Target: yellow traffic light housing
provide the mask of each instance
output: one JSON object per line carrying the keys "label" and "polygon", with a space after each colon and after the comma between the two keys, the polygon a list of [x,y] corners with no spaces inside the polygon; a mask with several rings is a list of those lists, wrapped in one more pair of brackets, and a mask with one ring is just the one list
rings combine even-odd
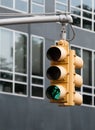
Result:
{"label": "yellow traffic light housing", "polygon": [[49,98],[51,103],[58,103],[59,106],[66,106],[81,105],[82,101],[82,96],[78,93],[75,90],[75,86],[79,87],[81,86],[83,81],[82,82],[82,77],[80,75],[76,74],[75,69],[77,68],[81,68],[83,65],[83,61],[80,57],[76,56],[75,51],[69,49],[69,44],[68,42],[64,40],[59,40],[57,44],[50,47],[47,52],[47,57],[51,62],[50,66],[47,70],[47,77],[50,81],[50,86],[47,88],[46,93],[47,98]]}
{"label": "yellow traffic light housing", "polygon": [[81,105],[82,103],[82,97],[79,93],[75,91],[75,87],[81,87],[81,86],[83,82],[82,77],[80,75],[76,74],[75,70],[76,68],[80,68],[83,67],[83,62],[82,58],[81,58],[77,56],[76,55],[75,51],[74,50],[70,50],[70,58],[69,62],[70,70],[69,69],[70,77],[69,83],[70,89],[69,93],[70,92],[69,94],[70,96],[71,105]]}
{"label": "yellow traffic light housing", "polygon": [[51,61],[51,65],[48,69],[47,72],[47,76],[49,80],[50,78],[50,86],[47,88],[46,93],[47,97],[49,98],[51,102],[55,102],[61,104],[59,103],[67,102],[68,97],[69,81],[69,74],[68,76],[69,70],[69,44],[68,42],[64,40],[60,40],[57,44],[58,45],[52,46],[50,47],[47,52],[47,56],[50,61]]}

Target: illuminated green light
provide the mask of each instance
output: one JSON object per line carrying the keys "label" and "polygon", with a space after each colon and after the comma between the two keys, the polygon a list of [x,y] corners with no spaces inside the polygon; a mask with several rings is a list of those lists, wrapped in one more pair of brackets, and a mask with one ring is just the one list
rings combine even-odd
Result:
{"label": "illuminated green light", "polygon": [[60,89],[56,86],[53,85],[53,86],[48,87],[47,92],[46,90],[46,94],[49,99],[53,99],[57,100],[60,99]]}

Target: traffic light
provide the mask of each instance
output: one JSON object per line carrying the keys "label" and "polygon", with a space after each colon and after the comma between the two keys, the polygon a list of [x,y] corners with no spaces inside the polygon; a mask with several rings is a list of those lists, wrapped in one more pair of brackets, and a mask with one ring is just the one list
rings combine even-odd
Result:
{"label": "traffic light", "polygon": [[69,102],[69,93],[68,95],[69,89],[69,44],[68,42],[64,40],[60,40],[56,45],[50,47],[47,52],[47,57],[51,62],[51,64],[47,71],[47,78],[50,79],[50,85],[47,89],[46,91],[46,95],[50,100],[51,102],[60,103],[58,104],[63,103],[67,103],[68,106]]}
{"label": "traffic light", "polygon": [[81,87],[83,82],[83,81],[82,77],[78,74],[76,73],[76,69],[79,69],[83,67],[83,62],[82,58],[78,57],[75,52],[74,50],[70,50],[70,63],[69,61],[70,65],[70,71],[69,69],[70,78],[70,83],[69,81],[70,89],[70,94],[69,92],[70,96],[70,100],[74,102],[71,103],[74,105],[81,105],[82,103],[82,97],[79,93],[75,91],[75,87]]}
{"label": "traffic light", "polygon": [[76,68],[81,68],[83,65],[83,61],[80,57],[76,56],[76,54],[74,50],[70,50],[69,48],[69,44],[68,42],[64,40],[61,40],[57,42],[57,44],[50,47],[47,52],[47,57],[50,61],[50,66],[47,70],[47,74],[46,72],[47,77],[50,81],[50,86],[47,88],[46,93],[47,98],[49,98],[51,103],[56,103],[60,106],[68,106],[81,105],[82,101],[82,96],[78,93],[75,91],[75,87],[79,87],[81,86],[83,81],[82,82],[82,77],[75,72]]}

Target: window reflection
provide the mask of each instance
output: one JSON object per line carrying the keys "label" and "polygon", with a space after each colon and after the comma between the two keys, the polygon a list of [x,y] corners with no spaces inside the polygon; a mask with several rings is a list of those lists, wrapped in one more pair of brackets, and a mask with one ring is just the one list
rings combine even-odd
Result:
{"label": "window reflection", "polygon": [[74,14],[79,15],[81,15],[81,11],[79,9],[71,8],[71,12]]}
{"label": "window reflection", "polygon": [[27,12],[28,0],[15,0],[15,8],[19,10],[21,10]]}
{"label": "window reflection", "polygon": [[31,91],[32,95],[32,96],[43,97],[43,88],[42,87],[32,86],[32,93]]}
{"label": "window reflection", "polygon": [[92,1],[90,0],[83,0],[83,9],[88,11],[92,11]]}
{"label": "window reflection", "polygon": [[7,92],[12,92],[12,88],[13,84],[10,82],[0,81],[0,91]]}
{"label": "window reflection", "polygon": [[81,18],[74,16],[72,16],[73,20],[73,25],[79,26],[80,28],[81,24]]}
{"label": "window reflection", "polygon": [[83,104],[86,104],[91,105],[92,103],[92,96],[88,95],[83,95]]}
{"label": "window reflection", "polygon": [[39,3],[40,4],[44,4],[44,0],[32,0],[32,2]]}
{"label": "window reflection", "polygon": [[31,8],[32,13],[43,13],[44,11],[44,0],[32,0],[31,5],[32,5]]}
{"label": "window reflection", "polygon": [[26,85],[18,84],[16,82],[15,87],[15,93],[20,94],[24,94],[25,95],[27,91],[26,89]]}
{"label": "window reflection", "polygon": [[27,73],[27,37],[24,35],[23,34],[15,33],[15,71],[21,73]]}
{"label": "window reflection", "polygon": [[0,73],[0,77],[1,79],[5,79],[12,80],[13,79],[13,75],[11,73],[1,72]]}
{"label": "window reflection", "polygon": [[88,85],[92,85],[92,60],[91,56],[92,58],[92,53],[89,51],[83,50],[83,59],[84,63],[83,70],[83,80],[84,84]]}
{"label": "window reflection", "polygon": [[31,47],[32,53],[32,74],[35,75],[43,76],[43,39],[41,38],[36,37],[32,37],[32,47],[31,45],[32,49]]}
{"label": "window reflection", "polygon": [[33,78],[32,79],[32,83],[35,84],[43,85],[43,79]]}
{"label": "window reflection", "polygon": [[44,12],[44,7],[38,5],[32,4],[32,12],[35,13],[40,13]]}
{"label": "window reflection", "polygon": [[83,28],[85,28],[91,30],[92,28],[92,22],[88,20],[83,19]]}
{"label": "window reflection", "polygon": [[67,3],[67,0],[55,0],[58,2]]}
{"label": "window reflection", "polygon": [[62,4],[58,3],[57,2],[56,9],[62,11],[66,11],[66,6]]}
{"label": "window reflection", "polygon": [[92,14],[87,12],[83,11],[83,17],[90,18],[91,19],[92,18]]}
{"label": "window reflection", "polygon": [[12,71],[13,69],[13,36],[12,32],[7,30],[1,29],[0,30],[0,69],[5,70]]}
{"label": "window reflection", "polygon": [[81,0],[71,0],[71,5],[76,7],[81,8]]}
{"label": "window reflection", "polygon": [[0,3],[1,5],[13,8],[13,0],[0,0]]}

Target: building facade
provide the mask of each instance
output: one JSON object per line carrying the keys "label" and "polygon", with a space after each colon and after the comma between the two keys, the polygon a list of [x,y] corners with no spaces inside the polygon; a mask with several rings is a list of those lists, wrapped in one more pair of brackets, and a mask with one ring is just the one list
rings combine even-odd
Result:
{"label": "building facade", "polygon": [[[95,44],[94,46],[95,38],[95,0],[69,0],[71,1],[65,0],[9,0],[11,1],[4,0],[0,0],[0,19],[6,18],[27,16],[27,14],[35,15],[44,14],[56,13],[70,11],[73,18],[73,27],[75,34],[74,39],[70,43],[70,47],[76,51],[77,55],[83,58],[84,62],[84,66],[79,73],[83,76],[83,85],[81,88],[77,88],[77,91],[81,93],[83,97],[83,102],[82,106],[66,107],[59,107],[55,104],[49,103],[49,101],[45,95],[45,91],[49,84],[49,81],[46,76],[46,71],[49,65],[49,61],[46,57],[46,52],[50,46],[56,43],[60,38],[61,29],[62,27],[60,23],[49,23],[25,24],[5,26],[0,26],[0,116],[0,129],[3,130],[50,130],[94,130],[95,126],[94,119],[95,121]],[[69,24],[67,27],[67,39],[72,39],[73,33]],[[67,7],[70,3],[70,8]]]}

